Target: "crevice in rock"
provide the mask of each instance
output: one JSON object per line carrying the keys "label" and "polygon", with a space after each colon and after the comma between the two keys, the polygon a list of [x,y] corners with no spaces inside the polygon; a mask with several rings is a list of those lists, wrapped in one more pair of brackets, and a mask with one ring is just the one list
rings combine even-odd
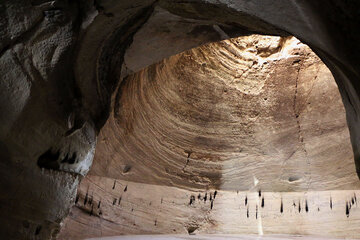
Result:
{"label": "crevice in rock", "polygon": [[185,168],[188,166],[190,159],[190,157],[192,153],[191,151],[186,151],[184,152],[188,154],[187,157],[186,162],[182,170],[184,172],[185,172]]}
{"label": "crevice in rock", "polygon": [[194,233],[199,227],[196,225],[192,226],[188,226],[187,229],[188,234],[191,235],[196,234]]}
{"label": "crevice in rock", "polygon": [[301,149],[305,155],[306,162],[307,166],[307,172],[304,174],[307,175],[307,189],[309,189],[311,182],[311,165],[306,148],[304,141],[304,139],[300,122],[300,111],[297,106],[298,88],[300,72],[304,63],[305,62],[300,61],[295,63],[299,65],[295,81],[295,86],[293,102],[293,108],[294,116],[296,121],[298,132],[298,139]]}

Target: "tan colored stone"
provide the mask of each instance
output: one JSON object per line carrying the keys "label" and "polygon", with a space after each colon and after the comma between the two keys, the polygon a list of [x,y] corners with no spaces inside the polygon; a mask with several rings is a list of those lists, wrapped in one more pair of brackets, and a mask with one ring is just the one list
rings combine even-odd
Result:
{"label": "tan colored stone", "polygon": [[[98,237],[141,234],[186,234],[193,233],[197,235],[214,234],[248,234],[269,235],[273,234],[306,235],[328,237],[357,238],[360,234],[359,226],[360,222],[360,211],[358,207],[358,198],[360,191],[342,190],[298,192],[257,192],[231,191],[213,190],[185,190],[173,187],[130,182],[95,176],[87,176],[81,184],[78,193],[76,205],[65,222],[59,239],[81,239],[93,237]],[[347,215],[346,204],[349,210]]]}
{"label": "tan colored stone", "polygon": [[343,105],[337,87],[329,70],[309,48],[294,38],[285,38],[255,35],[251,35],[205,45],[166,59],[127,78],[120,88],[114,112],[100,133],[93,167],[90,174],[131,181],[187,188],[240,190],[259,189],[266,191],[350,190],[359,188],[359,182],[356,174]]}

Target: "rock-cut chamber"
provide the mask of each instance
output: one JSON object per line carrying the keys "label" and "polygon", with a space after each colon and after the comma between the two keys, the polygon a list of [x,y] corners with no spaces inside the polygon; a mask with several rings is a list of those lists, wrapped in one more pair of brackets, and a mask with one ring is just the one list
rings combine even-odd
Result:
{"label": "rock-cut chamber", "polygon": [[[165,59],[125,78],[119,87],[110,117],[99,135],[93,166],[89,174],[82,182],[79,188],[76,205],[67,219],[64,232],[70,233],[76,227],[78,236],[89,236],[133,234],[202,234],[215,233],[238,234],[302,234],[344,237],[356,237],[359,233],[360,212],[357,207],[360,183],[356,173],[343,104],[336,84],[330,71],[309,47],[292,37],[249,35],[204,45]],[[92,225],[90,230],[79,224],[79,220]]]}

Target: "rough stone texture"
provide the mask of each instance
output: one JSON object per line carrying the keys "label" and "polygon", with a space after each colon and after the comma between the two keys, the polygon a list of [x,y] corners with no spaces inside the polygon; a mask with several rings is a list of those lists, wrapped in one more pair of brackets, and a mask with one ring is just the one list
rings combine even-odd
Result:
{"label": "rough stone texture", "polygon": [[250,35],[201,46],[169,58],[127,77],[119,89],[114,111],[100,133],[93,165],[89,175],[80,185],[75,206],[67,219],[60,235],[60,239],[112,236],[127,234],[179,234],[192,233],[201,234],[304,234],[355,238],[360,233],[356,230],[359,220],[356,196],[360,193],[343,106],[337,87],[330,72],[317,56],[306,46],[293,37],[276,37],[257,35]]}
{"label": "rough stone texture", "polygon": [[[152,239],[171,240],[190,239],[213,240],[221,240],[225,239],[236,240],[256,240],[260,239],[271,240],[277,240],[281,239],[288,240],[300,239],[307,240],[323,240],[340,239],[338,238],[326,238],[310,236],[301,236],[297,235],[293,236],[285,235],[280,235],[262,236],[252,235],[220,234],[214,234],[210,235],[196,235],[192,236],[186,235],[150,235],[126,236],[108,237],[100,238],[106,240],[147,240]],[[98,238],[90,238],[93,239],[100,239]]]}
{"label": "rough stone texture", "polygon": [[250,35],[203,46],[166,59],[126,78],[120,88],[113,113],[101,131],[91,174],[106,177],[146,183],[174,186],[182,188],[218,188],[244,191],[252,188],[255,178],[258,182],[257,188],[269,191],[295,191],[341,189],[358,189],[360,184],[356,175],[345,117],[345,113],[337,87],[329,70],[309,48],[294,38],[286,38],[254,35]]}
{"label": "rough stone texture", "polygon": [[[210,25],[223,40],[225,35],[236,36],[255,31],[280,35],[293,35],[309,45],[322,59],[333,73],[344,102],[356,164],[359,165],[359,117],[360,107],[358,82],[360,69],[359,46],[359,2],[354,0],[345,1],[329,0],[309,1],[265,0],[247,1],[209,0],[165,1],[139,0],[123,1],[107,0],[87,1],[5,0],[0,2],[0,112],[0,155],[1,159],[0,186],[2,215],[0,219],[0,237],[6,239],[47,239],[55,236],[62,221],[73,203],[78,177],[64,171],[85,174],[90,166],[97,134],[108,118],[118,84],[130,72],[125,68],[136,69],[123,63],[125,53],[127,59],[139,59],[137,67],[145,67],[164,58],[203,43],[216,40]],[[164,53],[145,58],[137,50],[143,41],[149,43],[148,49],[157,49]],[[168,25],[170,31],[162,31],[158,26],[170,19],[180,22]],[[136,37],[147,31],[154,35],[162,33],[163,38]],[[184,43],[174,46],[174,37],[178,32]],[[198,31],[187,31],[206,24],[200,37]],[[62,170],[62,172],[43,170],[39,167]],[[334,176],[339,171],[334,169]]]}
{"label": "rough stone texture", "polygon": [[205,234],[280,234],[321,236],[325,237],[354,238],[359,238],[360,209],[357,202],[360,191],[340,190],[329,191],[287,192],[265,192],[231,191],[215,190],[187,190],[171,187],[131,182],[89,175],[83,181],[79,187],[76,205],[66,220],[58,239],[79,239],[134,234],[195,234],[201,236]]}
{"label": "rough stone texture", "polygon": [[39,167],[44,167],[82,174],[86,174],[91,164],[95,146],[96,135],[91,118],[81,123],[79,121],[80,115],[71,65],[73,57],[72,52],[76,38],[78,25],[77,5],[73,3],[58,2],[54,3],[41,1],[1,1],[1,28],[0,73],[1,77],[0,86],[0,98],[1,102],[0,111],[0,156],[1,160],[0,181],[0,189],[1,195],[0,202],[2,215],[0,219],[0,239],[47,239],[59,232],[61,220],[67,215],[75,197],[79,177],[69,173],[45,170]]}
{"label": "rough stone texture", "polygon": [[[173,55],[209,42],[214,42],[249,33],[249,31],[240,27],[236,27],[230,24],[220,24],[213,20],[189,19],[172,14],[160,7],[156,7],[148,20],[134,36],[132,43],[126,51],[124,58],[124,64],[123,66],[125,73],[123,77],[130,73],[134,73],[147,66]],[[171,44],[172,48],[168,48],[169,44]]]}

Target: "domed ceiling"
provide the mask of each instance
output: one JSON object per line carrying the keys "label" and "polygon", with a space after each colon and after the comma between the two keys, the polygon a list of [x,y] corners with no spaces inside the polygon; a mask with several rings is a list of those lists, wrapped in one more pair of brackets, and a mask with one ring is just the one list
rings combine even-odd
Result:
{"label": "domed ceiling", "polygon": [[357,197],[360,193],[344,110],[337,86],[329,70],[309,48],[294,37],[284,37],[257,35],[249,35],[200,46],[163,60],[125,78],[120,85],[113,103],[113,111],[99,135],[93,165],[89,174],[80,184],[74,207],[67,219],[60,235],[62,239],[133,234],[289,234],[306,233],[311,235],[356,237],[356,228],[360,213],[357,209]]}
{"label": "domed ceiling", "polygon": [[331,73],[316,55],[306,46],[293,37],[285,37],[250,35],[201,46],[171,57],[131,75],[122,82],[115,104],[113,113],[100,134],[91,175],[103,176],[130,181],[188,188],[238,190],[242,191],[255,188],[270,191],[294,191],[340,189],[352,189],[360,186],[356,175],[344,110],[338,90]]}

